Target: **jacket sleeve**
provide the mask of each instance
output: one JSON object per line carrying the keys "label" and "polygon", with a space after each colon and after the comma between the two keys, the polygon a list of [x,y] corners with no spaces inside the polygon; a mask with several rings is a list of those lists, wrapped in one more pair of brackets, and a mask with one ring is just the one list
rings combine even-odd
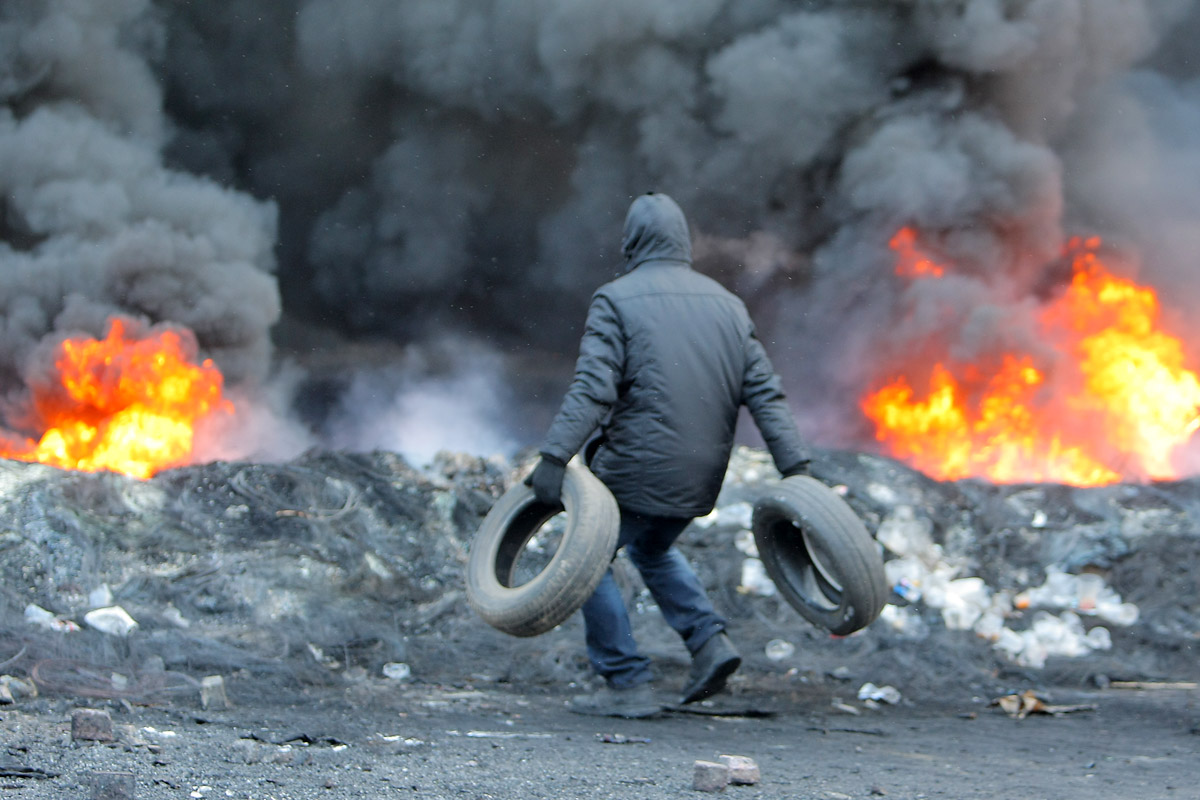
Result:
{"label": "jacket sleeve", "polygon": [[752,331],[746,342],[746,367],[743,380],[742,401],[748,408],[778,469],[782,472],[810,458],[810,454],[799,433],[784,394],[781,381],[756,334]]}
{"label": "jacket sleeve", "polygon": [[558,411],[540,448],[541,452],[566,462],[576,453],[605,417],[617,399],[625,364],[625,341],[619,315],[609,299],[599,294],[594,296],[589,310],[574,375]]}

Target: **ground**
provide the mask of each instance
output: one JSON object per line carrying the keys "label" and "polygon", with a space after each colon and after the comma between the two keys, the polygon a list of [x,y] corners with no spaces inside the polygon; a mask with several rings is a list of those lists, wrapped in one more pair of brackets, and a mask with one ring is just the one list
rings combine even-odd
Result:
{"label": "ground", "polygon": [[[730,786],[724,793],[739,798],[1056,798],[1060,800],[1195,798],[1200,746],[1200,694],[1188,688],[1110,688],[1055,693],[1055,704],[1082,707],[1059,715],[1033,714],[1017,720],[986,698],[953,695],[881,706],[851,714],[834,705],[839,686],[826,685],[784,691],[737,678],[729,692],[691,711],[671,710],[648,720],[624,720],[579,716],[565,710],[566,689],[542,687],[520,690],[492,685],[443,686],[370,679],[348,688],[310,692],[285,705],[256,703],[253,683],[230,682],[230,708],[206,709],[185,703],[134,704],[45,697],[0,712],[0,735],[5,745],[2,796],[30,800],[95,797],[96,772],[131,772],[136,798],[242,798],[260,800],[404,797],[455,798],[672,798],[702,794],[692,790],[693,762],[731,754],[754,758],[762,777],[756,786]],[[108,711],[119,739],[111,744],[71,740],[71,712],[84,706]]]}
{"label": "ground", "polygon": [[[520,478],[522,466],[452,458],[432,472],[414,470],[393,454],[314,453],[287,465],[215,464],[172,471],[147,482],[0,461],[0,682],[14,697],[0,708],[0,797],[23,800],[214,799],[610,797],[673,798],[692,793],[693,763],[726,754],[750,757],[761,767],[759,784],[727,787],[725,795],[746,798],[1053,798],[1060,800],[1197,797],[1200,738],[1200,592],[1193,569],[1200,552],[1200,481],[1078,490],[1067,487],[935,483],[886,459],[830,452],[817,462],[817,477],[844,495],[880,542],[888,565],[902,563],[908,548],[927,569],[921,598],[892,597],[883,617],[851,636],[831,637],[747,577],[747,503],[772,474],[763,453],[738,451],[716,517],[687,531],[681,542],[746,659],[726,693],[702,705],[632,722],[569,714],[565,701],[592,686],[578,613],[545,635],[516,639],[485,624],[465,600],[463,569],[473,536],[493,500]],[[664,699],[673,702],[683,683],[689,658],[623,556],[614,565]],[[947,586],[987,587],[990,600],[1038,595],[1029,606],[1005,605],[1000,619],[1009,639],[1045,629],[1039,648],[1003,649],[994,627],[966,623]],[[1104,616],[1071,593],[1045,592],[1051,575],[1091,575],[1116,600],[1136,605],[1136,619]],[[73,736],[72,720],[83,708],[107,713],[115,729],[112,743]],[[139,624],[117,634],[88,623],[92,608],[119,606]],[[1015,717],[994,701],[1027,692],[1059,712]],[[202,703],[201,681],[221,678],[230,704]],[[871,701],[868,684],[895,690],[899,702]],[[1103,648],[1081,636],[1103,629]]]}

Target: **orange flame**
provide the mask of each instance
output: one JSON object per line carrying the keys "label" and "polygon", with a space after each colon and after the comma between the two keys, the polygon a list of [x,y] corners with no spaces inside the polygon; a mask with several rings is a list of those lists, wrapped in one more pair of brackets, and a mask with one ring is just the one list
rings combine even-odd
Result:
{"label": "orange flame", "polygon": [[114,317],[105,339],[75,338],[62,341],[57,354],[55,380],[33,387],[32,407],[44,430],[38,442],[30,439],[14,443],[0,438],[0,457],[44,463],[63,468],[90,471],[108,470],[145,479],[164,469],[188,463],[193,452],[196,424],[215,412],[231,413],[233,405],[222,396],[224,378],[210,359],[194,364],[194,344],[177,331],[163,330],[140,339],[127,339],[125,322]]}
{"label": "orange flame", "polygon": [[[1042,309],[1038,319],[1043,338],[1061,353],[1052,375],[1039,369],[1029,354],[1004,353],[995,365],[934,363],[925,394],[919,398],[909,375],[900,375],[864,397],[859,406],[876,427],[876,437],[892,454],[937,479],[952,480],[973,476],[1000,482],[1051,481],[1083,486],[1108,484],[1127,478],[1177,478],[1171,454],[1200,427],[1200,377],[1188,367],[1181,342],[1159,328],[1160,309],[1155,291],[1109,273],[1097,253],[1099,239],[1074,239],[1068,245],[1074,276],[1065,291]],[[942,275],[945,270],[915,249],[915,234],[892,238],[901,264],[928,262],[938,268],[903,274]]]}
{"label": "orange flame", "polygon": [[899,276],[913,277],[928,276],[941,278],[944,274],[944,267],[938,264],[919,250],[917,246],[917,235],[915,230],[907,226],[900,229],[889,242],[889,247],[897,253],[895,272]]}

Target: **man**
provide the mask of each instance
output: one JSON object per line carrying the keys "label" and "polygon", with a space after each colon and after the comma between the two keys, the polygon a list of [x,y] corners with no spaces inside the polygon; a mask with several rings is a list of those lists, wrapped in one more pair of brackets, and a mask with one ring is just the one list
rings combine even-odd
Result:
{"label": "man", "polygon": [[[633,200],[625,220],[622,245],[627,272],[594,292],[573,379],[540,449],[541,459],[527,480],[541,503],[560,503],[565,464],[598,431],[586,449],[589,467],[612,492],[622,512],[617,549],[624,547],[670,626],[680,634],[693,659],[681,703],[692,703],[720,691],[742,660],[725,633],[726,621],[715,611],[700,581],[674,543],[692,519],[712,511],[731,455],[739,406],[747,406],[782,474],[803,474],[809,462],[777,377],[741,300],[713,280],[692,269],[690,236],[684,213],[668,195],[650,192]],[[572,711],[625,718],[647,716],[662,709],[650,686],[650,661],[637,650],[627,609],[610,569],[583,608],[589,663],[608,685],[597,693],[572,699]]]}

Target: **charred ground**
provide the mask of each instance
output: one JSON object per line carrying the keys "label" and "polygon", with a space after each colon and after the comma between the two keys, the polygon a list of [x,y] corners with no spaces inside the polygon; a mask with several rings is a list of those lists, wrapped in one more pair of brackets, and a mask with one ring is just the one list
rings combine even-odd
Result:
{"label": "charred ground", "polygon": [[[187,780],[171,770],[185,764],[199,786],[212,770],[246,774],[245,781],[302,764],[314,767],[298,783],[318,793],[326,780],[369,797],[384,771],[345,783],[347,763],[364,768],[402,753],[384,787],[390,790],[423,759],[441,770],[474,762],[469,775],[411,778],[433,796],[503,796],[503,786],[530,796],[607,796],[621,786],[641,796],[673,796],[688,783],[689,758],[711,758],[742,741],[779,782],[752,791],[810,792],[811,796],[920,795],[923,780],[953,796],[1010,796],[965,791],[964,777],[914,756],[961,745],[960,768],[996,748],[990,770],[999,776],[1045,735],[1050,749],[1118,727],[1167,761],[1151,782],[1164,793],[1189,769],[1169,754],[1196,750],[1196,692],[1186,685],[1199,679],[1200,596],[1193,568],[1200,554],[1200,481],[1078,489],[1053,485],[997,486],[969,481],[939,484],[888,459],[854,453],[828,452],[816,461],[816,477],[839,488],[873,532],[902,518],[929,532],[943,557],[996,591],[1019,592],[1041,584],[1050,570],[1095,573],[1140,613],[1134,625],[1107,625],[1113,646],[1032,666],[1019,663],[970,630],[947,628],[942,611],[920,599],[905,608],[905,626],[883,619],[851,637],[835,638],[814,628],[782,601],[744,586],[745,504],[774,473],[761,452],[738,449],[716,514],[691,528],[682,540],[747,659],[725,696],[691,713],[670,712],[664,720],[612,725],[562,713],[562,699],[590,683],[577,616],[545,636],[516,640],[486,626],[467,608],[462,575],[472,535],[492,502],[520,474],[519,465],[447,454],[420,471],[392,453],[313,452],[284,464],[219,463],[174,470],[144,481],[9,462],[0,463],[0,673],[11,676],[15,702],[0,714],[9,761],[69,777],[5,780],[28,797],[71,797],[82,773],[165,752],[147,731],[185,725],[190,744],[173,745],[148,796],[177,796]],[[617,560],[639,636],[669,697],[683,682],[688,657],[629,568]],[[1039,727],[1009,720],[990,700],[1028,688],[1050,699],[1096,707]],[[67,735],[72,708],[104,707],[129,724],[123,748],[82,748]],[[102,599],[127,611],[138,626],[125,637],[90,628],[83,616]],[[1085,796],[1087,764],[1117,758],[1135,744],[1110,734],[1099,755],[1078,743],[1079,796]],[[596,748],[594,734],[612,730],[662,743],[642,749]],[[222,675],[231,707],[201,709],[199,681]],[[858,698],[866,682],[896,687],[904,700],[894,707]],[[799,736],[818,761],[802,768],[777,747]],[[1014,611],[1006,623],[1017,631],[1032,624],[1036,608]],[[28,622],[30,605],[55,614],[57,628]],[[1132,683],[1182,687],[1135,695],[1117,688]],[[853,773],[866,761],[888,764],[891,775]],[[768,642],[792,644],[791,655],[767,657]],[[1062,771],[1048,755],[1042,790]],[[273,797],[309,797],[283,781]],[[294,733],[304,753],[280,755]],[[531,789],[519,763],[541,775]],[[324,765],[339,772],[310,785]],[[1084,616],[1088,629],[1106,623]]]}

